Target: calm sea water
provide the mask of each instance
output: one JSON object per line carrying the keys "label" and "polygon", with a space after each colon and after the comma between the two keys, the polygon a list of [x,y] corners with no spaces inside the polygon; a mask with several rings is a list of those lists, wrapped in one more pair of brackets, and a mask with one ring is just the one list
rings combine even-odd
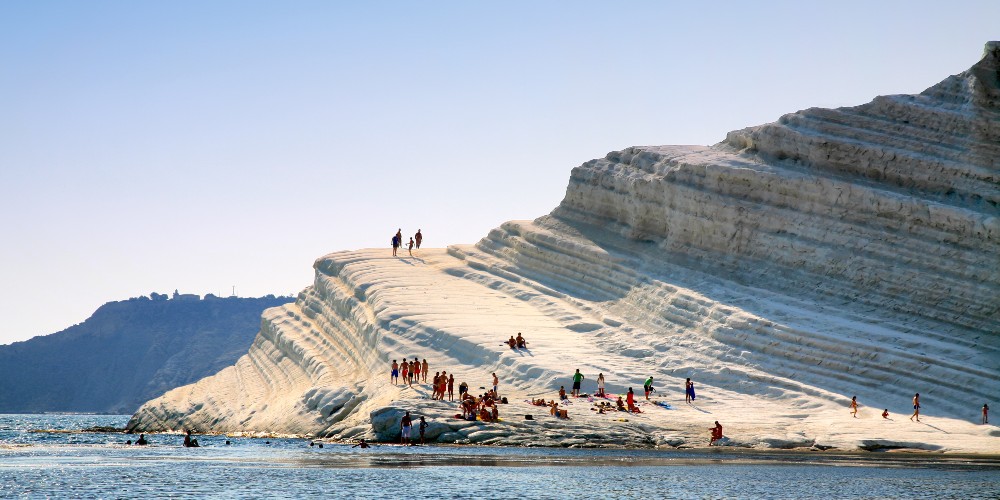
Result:
{"label": "calm sea water", "polygon": [[364,450],[342,445],[309,446],[307,441],[296,439],[259,439],[198,436],[203,448],[183,449],[181,435],[153,435],[149,447],[124,445],[133,435],[69,432],[94,426],[125,426],[128,416],[58,415],[0,415],[0,497],[103,498],[171,497],[176,498],[485,498],[955,498],[1000,498],[1000,460],[883,454],[779,453],[724,450],[688,451],[540,449],[527,448],[379,446]]}

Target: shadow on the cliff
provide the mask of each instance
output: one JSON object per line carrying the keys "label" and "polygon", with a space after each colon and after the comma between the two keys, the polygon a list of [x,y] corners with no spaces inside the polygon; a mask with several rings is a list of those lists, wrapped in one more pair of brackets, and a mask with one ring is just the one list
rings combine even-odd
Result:
{"label": "shadow on the cliff", "polygon": [[688,406],[693,409],[702,413],[709,414],[711,414],[711,412],[700,407],[692,403],[688,403]]}

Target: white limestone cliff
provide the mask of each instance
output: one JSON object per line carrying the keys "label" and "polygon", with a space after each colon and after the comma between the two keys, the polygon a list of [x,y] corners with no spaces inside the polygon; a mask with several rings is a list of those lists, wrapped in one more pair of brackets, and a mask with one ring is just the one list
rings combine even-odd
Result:
{"label": "white limestone cliff", "polygon": [[[980,63],[915,96],[886,96],[853,108],[805,110],[782,117],[778,122],[733,132],[717,146],[631,147],[574,168],[564,200],[549,216],[503,224],[477,244],[418,250],[413,257],[391,257],[387,249],[334,253],[315,261],[316,280],[292,304],[266,311],[254,346],[234,367],[146,403],[128,425],[135,431],[199,430],[207,432],[311,435],[342,439],[363,436],[395,440],[402,411],[409,410],[433,420],[430,437],[438,441],[541,445],[702,446],[714,419],[724,423],[729,445],[768,447],[903,448],[1000,453],[1000,429],[975,424],[983,403],[997,401],[1000,389],[1000,42],[990,42]],[[502,406],[503,423],[483,424],[454,419],[456,404],[429,400],[428,386],[399,387],[388,383],[391,359],[427,358],[433,372],[444,369],[480,393],[495,371],[511,404]],[[523,401],[532,397],[551,398],[577,367],[587,376],[586,393],[600,371],[607,377],[609,392],[621,393],[653,375],[665,408],[647,403],[639,415],[598,414],[584,398],[569,402],[571,420],[559,420]],[[924,425],[908,421],[910,397],[921,393]],[[520,331],[528,337],[530,350],[511,350],[499,343]],[[700,395],[695,405],[684,404],[684,378],[693,377]],[[855,420],[845,407],[853,394],[864,406]],[[880,418],[883,407],[893,413],[891,421]]]}

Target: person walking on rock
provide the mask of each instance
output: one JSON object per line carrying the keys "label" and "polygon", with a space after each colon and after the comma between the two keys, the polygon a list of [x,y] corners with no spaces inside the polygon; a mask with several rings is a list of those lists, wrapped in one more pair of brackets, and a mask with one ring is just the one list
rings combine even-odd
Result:
{"label": "person walking on rock", "polygon": [[404,357],[401,367],[401,376],[405,385],[409,383],[409,361],[408,363]]}
{"label": "person walking on rock", "polygon": [[919,422],[919,414],[920,406],[919,397],[919,393],[916,393],[913,399],[913,405],[914,411],[910,418],[912,422],[916,417],[916,422]]}
{"label": "person walking on rock", "polygon": [[414,245],[414,239],[411,237],[408,244],[408,252],[410,257],[413,257],[412,252]]}
{"label": "person walking on rock", "polygon": [[405,445],[410,443],[410,433],[412,425],[412,422],[409,411],[406,411],[404,416],[402,417],[400,425],[401,431],[401,439],[400,443]]}
{"label": "person walking on rock", "polygon": [[424,416],[420,416],[420,422],[418,427],[420,438],[420,443],[421,445],[425,444],[425,432],[428,425],[426,421]]}
{"label": "person walking on rock", "polygon": [[579,397],[581,384],[583,379],[585,378],[577,368],[572,378],[573,382],[573,388],[571,394],[575,397]]}
{"label": "person walking on rock", "polygon": [[645,400],[648,400],[651,393],[655,390],[652,385],[653,383],[653,378],[651,375],[644,383]]}
{"label": "person walking on rock", "polygon": [[422,234],[420,229],[418,229],[418,230],[412,239],[415,241],[415,245],[417,249],[419,249],[422,241]]}
{"label": "person walking on rock", "polygon": [[852,411],[851,412],[854,418],[857,418],[858,406],[857,399],[856,401],[856,396],[852,396],[852,399],[850,405]]}
{"label": "person walking on rock", "polygon": [[398,382],[399,370],[399,366],[396,360],[393,360],[391,367],[391,383],[396,386]]}
{"label": "person walking on rock", "polygon": [[429,369],[429,365],[426,359],[424,359],[422,365],[423,378],[423,382],[427,383],[426,382],[427,373]]}
{"label": "person walking on rock", "polygon": [[982,408],[982,424],[988,424],[988,414],[989,408],[988,406],[985,402]]}

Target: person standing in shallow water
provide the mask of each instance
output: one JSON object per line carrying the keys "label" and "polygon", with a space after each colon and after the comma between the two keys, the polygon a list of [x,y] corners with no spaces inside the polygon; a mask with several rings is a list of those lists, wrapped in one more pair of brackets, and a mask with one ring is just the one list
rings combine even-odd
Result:
{"label": "person standing in shallow water", "polygon": [[415,245],[417,249],[419,249],[422,241],[422,234],[420,229],[418,229],[418,230],[412,239],[415,241]]}
{"label": "person standing in shallow water", "polygon": [[914,411],[910,418],[912,422],[916,417],[916,422],[919,422],[919,414],[920,406],[919,397],[919,393],[916,393],[913,399],[913,405]]}

